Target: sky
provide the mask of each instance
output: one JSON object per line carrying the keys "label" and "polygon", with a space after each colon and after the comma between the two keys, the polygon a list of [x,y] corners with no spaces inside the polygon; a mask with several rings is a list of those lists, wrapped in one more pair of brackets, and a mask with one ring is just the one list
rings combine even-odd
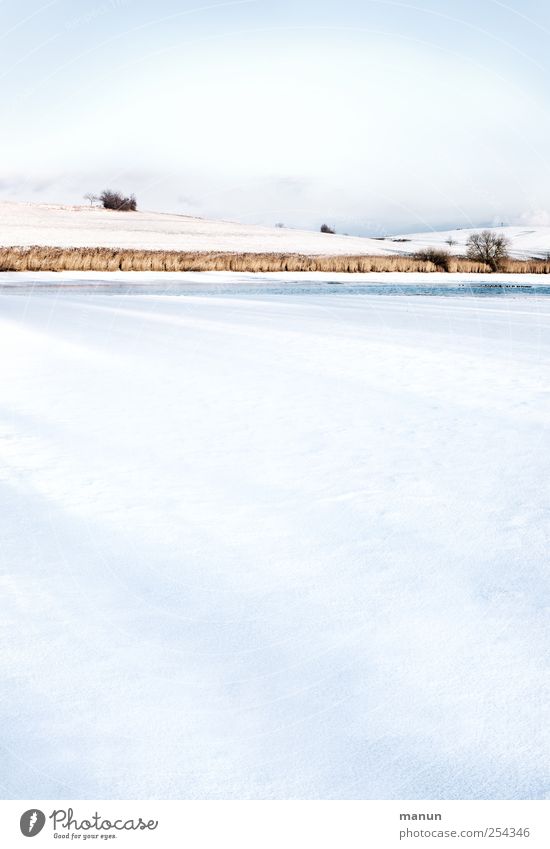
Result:
{"label": "sky", "polygon": [[260,223],[315,228],[326,222],[350,234],[372,235],[503,223],[550,224],[550,119],[547,101],[550,79],[550,5],[543,0],[338,0],[71,0],[0,0],[0,199],[80,204],[84,194],[108,187],[136,194],[140,208]]}

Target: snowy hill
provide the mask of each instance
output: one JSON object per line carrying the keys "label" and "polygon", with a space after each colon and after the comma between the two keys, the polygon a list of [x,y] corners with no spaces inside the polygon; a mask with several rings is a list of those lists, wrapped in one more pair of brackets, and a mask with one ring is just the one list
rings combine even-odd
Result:
{"label": "snowy hill", "polygon": [[[155,212],[119,212],[98,208],[0,201],[0,246],[100,247],[197,251],[264,252],[345,255],[386,255],[407,254],[431,246],[441,248],[456,254],[465,254],[467,239],[476,229],[466,229],[408,234],[381,239],[324,234],[320,232],[285,228],[270,228],[255,225]],[[510,240],[510,254],[517,258],[546,257],[550,252],[550,227],[509,226],[492,229]]]}
{"label": "snowy hill", "polygon": [[384,243],[376,240],[281,228],[270,228],[254,225],[197,218],[182,215],[151,212],[121,212],[81,206],[48,205],[0,201],[0,246],[108,247],[192,251],[267,252],[321,254],[377,254],[395,252],[381,250]]}
{"label": "snowy hill", "polygon": [[[477,228],[407,234],[400,237],[393,237],[382,243],[387,247],[388,241],[400,252],[409,252],[429,247],[435,247],[447,250],[455,254],[465,254],[468,237],[473,233],[488,229],[495,234],[505,236],[510,244],[510,254],[514,257],[524,259],[535,257],[544,258],[550,253],[550,227],[540,226],[535,227],[517,226],[505,226],[494,228]],[[391,241],[397,238],[408,240],[401,242]]]}

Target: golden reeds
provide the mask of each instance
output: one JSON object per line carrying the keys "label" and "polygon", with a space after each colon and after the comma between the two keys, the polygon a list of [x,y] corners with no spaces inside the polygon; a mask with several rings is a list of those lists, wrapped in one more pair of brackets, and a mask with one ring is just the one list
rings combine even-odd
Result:
{"label": "golden reeds", "polygon": [[[8,247],[0,248],[0,271],[92,271],[96,272],[117,271],[147,271],[152,272],[175,271],[231,271],[252,273],[281,272],[327,272],[331,273],[376,272],[439,272],[443,271],[469,273],[491,272],[487,265],[464,258],[451,256],[446,261],[446,268],[429,260],[405,255],[395,256],[317,256],[277,253],[186,252],[174,251],[97,248],[60,248],[39,246],[27,248]],[[550,273],[550,262],[543,260],[504,260],[499,271],[506,273]]]}
{"label": "golden reeds", "polygon": [[505,259],[500,262],[499,272],[506,273],[519,273],[546,274],[550,273],[550,260],[532,259],[527,260],[511,259]]}

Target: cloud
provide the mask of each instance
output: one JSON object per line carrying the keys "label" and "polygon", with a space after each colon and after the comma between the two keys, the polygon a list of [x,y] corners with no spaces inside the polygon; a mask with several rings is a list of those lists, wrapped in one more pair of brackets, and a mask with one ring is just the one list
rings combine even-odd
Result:
{"label": "cloud", "polygon": [[14,177],[0,178],[0,192],[4,194],[10,194],[18,196],[27,196],[31,194],[43,194],[49,192],[58,183],[58,178],[38,178],[18,176],[12,176]]}
{"label": "cloud", "polygon": [[532,210],[524,212],[520,215],[519,219],[521,223],[527,226],[550,226],[550,211],[542,209]]}

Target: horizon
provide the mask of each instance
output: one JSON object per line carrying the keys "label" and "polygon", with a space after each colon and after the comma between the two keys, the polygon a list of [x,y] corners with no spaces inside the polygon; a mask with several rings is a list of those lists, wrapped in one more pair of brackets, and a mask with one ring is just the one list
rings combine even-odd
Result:
{"label": "horizon", "polygon": [[53,0],[45,6],[33,0],[24,9],[3,8],[1,81],[5,115],[0,193],[2,199],[79,205],[85,193],[109,185],[137,196],[141,207],[207,218],[229,218],[246,223],[316,230],[324,221],[351,235],[380,235],[496,225],[505,220],[524,225],[550,225],[550,169],[545,155],[550,143],[550,128],[544,101],[550,73],[545,41],[550,29],[550,11],[533,2],[447,2],[443,12],[436,0],[425,0],[421,8],[404,2],[343,0],[336,9],[328,3],[282,1],[275,10],[262,0],[235,0],[196,7],[188,1],[160,0],[152,15],[146,0],[108,0],[76,12],[69,0]]}

